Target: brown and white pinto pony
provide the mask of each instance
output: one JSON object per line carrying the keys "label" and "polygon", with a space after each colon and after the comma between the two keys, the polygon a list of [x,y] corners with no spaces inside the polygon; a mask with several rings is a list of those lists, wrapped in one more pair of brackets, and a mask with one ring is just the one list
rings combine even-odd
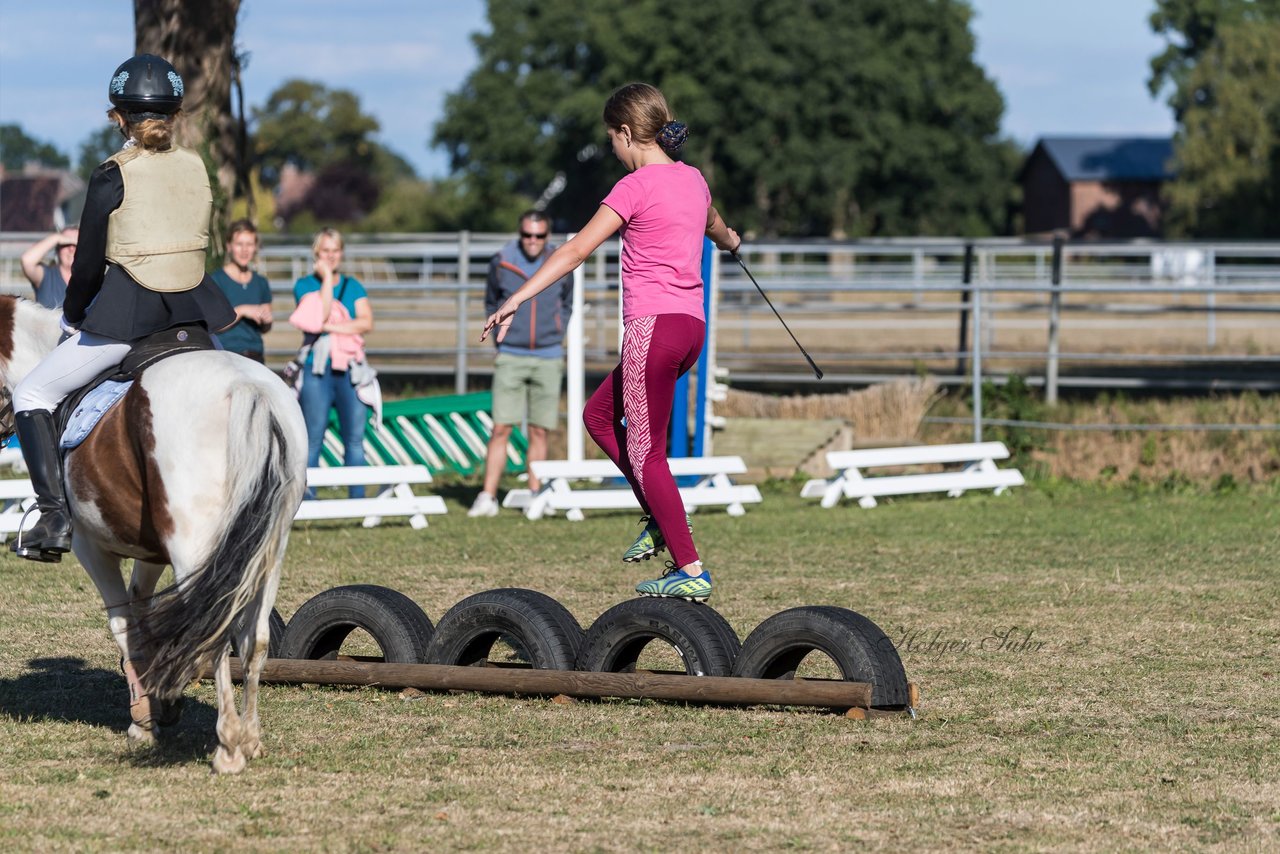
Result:
{"label": "brown and white pinto pony", "polygon": [[[130,688],[130,743],[152,743],[160,726],[176,721],[181,695],[204,662],[214,664],[218,714],[214,771],[236,773],[261,752],[257,691],[269,639],[269,623],[291,524],[305,490],[307,439],[300,408],[289,388],[263,365],[224,351],[203,351],[172,356],[147,368],[117,405],[105,415],[85,442],[66,456],[64,480],[74,524],[73,551],[101,593]],[[59,314],[24,299],[0,296],[0,379],[10,392],[59,341]],[[231,639],[245,660],[242,708],[237,712],[229,662]],[[172,565],[176,583],[157,593],[156,586],[165,566]],[[126,589],[121,569],[123,558],[134,558],[131,581]]]}

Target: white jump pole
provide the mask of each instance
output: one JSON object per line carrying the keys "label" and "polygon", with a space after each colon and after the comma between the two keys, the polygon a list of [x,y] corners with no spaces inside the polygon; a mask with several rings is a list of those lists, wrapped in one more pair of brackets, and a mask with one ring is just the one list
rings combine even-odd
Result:
{"label": "white jump pole", "polygon": [[572,311],[565,336],[567,355],[566,375],[567,381],[567,422],[566,426],[567,456],[570,461],[582,461],[584,457],[584,431],[582,417],[585,404],[584,311],[585,263],[574,270],[573,277]]}

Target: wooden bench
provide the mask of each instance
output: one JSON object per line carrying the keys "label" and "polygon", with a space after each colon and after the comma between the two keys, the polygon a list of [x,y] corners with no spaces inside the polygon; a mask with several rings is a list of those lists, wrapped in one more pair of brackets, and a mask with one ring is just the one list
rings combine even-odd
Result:
{"label": "wooden bench", "polygon": [[[15,533],[21,529],[22,517],[35,500],[34,490],[29,479],[0,479],[0,543],[4,543],[9,534]],[[33,511],[28,519],[29,524],[34,524],[39,516],[39,511]]]}
{"label": "wooden bench", "polygon": [[439,515],[447,512],[443,498],[434,495],[416,496],[410,486],[431,483],[433,478],[426,466],[418,465],[399,466],[372,466],[307,468],[308,487],[347,487],[355,485],[380,485],[386,487],[375,496],[360,498],[322,498],[303,500],[294,521],[363,517],[363,526],[369,528],[377,526],[385,516],[409,516],[411,526],[417,530],[428,526],[426,515]]}
{"label": "wooden bench", "polygon": [[[830,480],[817,479],[808,481],[800,491],[803,498],[821,498],[821,507],[828,508],[836,506],[842,498],[855,498],[863,508],[876,507],[876,497],[922,493],[945,492],[954,498],[969,490],[994,489],[996,494],[1002,494],[1008,487],[1024,485],[1024,478],[1017,469],[998,469],[994,461],[1010,457],[1007,449],[1001,441],[961,444],[886,448],[827,452],[827,463],[837,474]],[[963,463],[959,471],[866,476],[866,469]]]}
{"label": "wooden bench", "polygon": [[[346,487],[354,485],[385,486],[377,495],[363,498],[322,498],[303,500],[294,521],[352,518],[361,518],[364,528],[376,527],[384,517],[409,516],[410,525],[417,530],[427,527],[427,515],[444,515],[447,511],[443,498],[433,495],[415,495],[411,486],[432,483],[431,473],[424,465],[386,466],[311,468],[307,470],[308,487]],[[35,494],[29,479],[0,479],[0,542],[19,530],[23,514],[34,500]],[[39,515],[37,510],[27,520],[32,525]]]}
{"label": "wooden bench", "polygon": [[0,449],[0,468],[11,467],[18,473],[26,473],[27,467],[20,448],[13,445]]}
{"label": "wooden bench", "polygon": [[[534,474],[543,486],[535,493],[527,489],[512,490],[504,497],[503,506],[523,510],[527,518],[535,520],[554,511],[563,511],[571,521],[583,520],[583,510],[639,508],[639,504],[628,484],[603,486],[603,481],[620,479],[623,475],[609,459],[584,461],[535,461],[530,464]],[[729,515],[738,516],[745,514],[744,503],[758,503],[763,499],[755,485],[734,485],[728,475],[746,473],[746,467],[741,457],[711,457],[671,458],[668,465],[676,478],[696,476],[700,479],[695,485],[678,489],[687,512],[692,514],[699,506],[724,506]],[[584,480],[596,481],[597,487],[574,489],[572,482]]]}

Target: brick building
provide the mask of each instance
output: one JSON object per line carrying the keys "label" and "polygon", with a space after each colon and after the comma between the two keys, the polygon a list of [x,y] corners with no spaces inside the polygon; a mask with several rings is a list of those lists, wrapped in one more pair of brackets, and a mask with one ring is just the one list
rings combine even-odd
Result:
{"label": "brick building", "polygon": [[0,166],[0,232],[47,233],[68,224],[77,224],[83,206],[85,185],[82,180],[69,171],[31,166],[19,172],[7,172]]}
{"label": "brick building", "polygon": [[1172,140],[1165,137],[1046,137],[1038,141],[1019,174],[1023,190],[1023,229],[1028,235],[1066,229],[1072,237],[1101,239],[1114,238],[1159,237],[1162,232],[1163,204],[1161,200],[1161,184],[1171,178]]}

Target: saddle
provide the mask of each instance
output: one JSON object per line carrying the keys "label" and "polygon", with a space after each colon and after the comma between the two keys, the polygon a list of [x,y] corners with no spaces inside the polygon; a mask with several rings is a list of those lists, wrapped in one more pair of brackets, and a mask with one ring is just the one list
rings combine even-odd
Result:
{"label": "saddle", "polygon": [[[217,349],[210,334],[203,326],[184,325],[170,328],[138,340],[120,365],[103,372],[81,388],[64,398],[55,411],[54,420],[58,433],[63,436],[62,445],[64,451],[72,449],[86,437],[94,425],[128,389],[136,377],[146,368],[168,357],[188,352]],[[15,434],[12,394],[7,388],[0,388],[0,448],[5,447]],[[92,394],[109,383],[113,385],[99,405],[82,406]],[[75,421],[78,439],[68,444],[68,426]]]}
{"label": "saddle", "polygon": [[[216,349],[211,335],[203,326],[185,325],[170,328],[138,340],[120,364],[103,372],[77,391],[69,395],[59,404],[54,414],[55,425],[62,438],[63,451],[71,450],[86,438],[94,425],[124,394],[142,371],[162,360],[182,353]],[[104,390],[104,396],[97,404],[91,404],[90,400],[100,388]],[[68,429],[74,423],[75,430]]]}

